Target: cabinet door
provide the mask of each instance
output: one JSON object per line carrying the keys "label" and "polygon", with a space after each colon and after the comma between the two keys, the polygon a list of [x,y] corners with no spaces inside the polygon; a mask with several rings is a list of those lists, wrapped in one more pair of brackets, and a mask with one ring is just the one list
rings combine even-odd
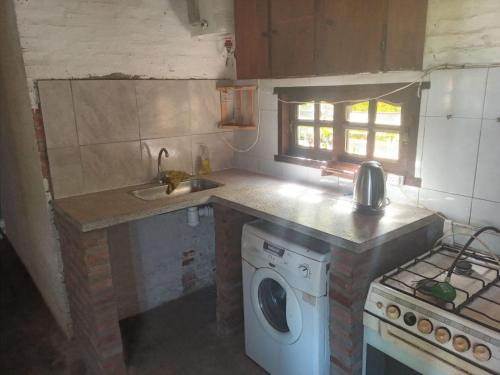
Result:
{"label": "cabinet door", "polygon": [[377,72],[383,68],[383,52],[384,28],[386,17],[387,0],[318,0],[316,31],[316,73],[320,75],[368,72]]}
{"label": "cabinet door", "polygon": [[394,70],[411,69],[420,70],[422,66],[426,28],[427,0],[388,0],[386,52],[385,59],[384,70]]}
{"label": "cabinet door", "polygon": [[270,44],[269,21],[269,0],[235,0],[234,5],[235,17],[236,51],[237,75],[238,79],[265,78],[270,77]]}
{"label": "cabinet door", "polygon": [[271,50],[272,72],[272,77],[287,77],[308,76],[314,74],[314,18],[315,14],[314,10],[315,0],[271,0]]}

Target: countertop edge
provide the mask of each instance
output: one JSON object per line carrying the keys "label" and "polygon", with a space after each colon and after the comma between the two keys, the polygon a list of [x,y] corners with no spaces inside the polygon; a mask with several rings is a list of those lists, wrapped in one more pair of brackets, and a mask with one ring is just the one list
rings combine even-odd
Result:
{"label": "countertop edge", "polygon": [[401,236],[412,232],[428,225],[440,219],[436,214],[428,210],[420,214],[417,220],[404,223],[390,231],[378,234],[374,232],[369,239],[363,242],[352,238],[346,238],[327,232],[325,228],[308,226],[307,223],[299,223],[290,218],[281,216],[276,212],[268,212],[259,208],[254,208],[247,202],[242,202],[229,198],[223,193],[227,186],[222,177],[210,176],[211,180],[222,182],[222,186],[211,190],[208,194],[196,193],[186,199],[174,202],[170,201],[158,206],[146,208],[140,210],[117,212],[113,217],[109,216],[90,221],[78,220],[66,208],[64,203],[54,199],[52,203],[55,214],[79,231],[84,233],[103,229],[122,224],[155,216],[213,203],[222,205],[258,218],[266,220],[292,229],[300,233],[316,238],[336,247],[357,253],[362,253],[367,250],[380,246]]}

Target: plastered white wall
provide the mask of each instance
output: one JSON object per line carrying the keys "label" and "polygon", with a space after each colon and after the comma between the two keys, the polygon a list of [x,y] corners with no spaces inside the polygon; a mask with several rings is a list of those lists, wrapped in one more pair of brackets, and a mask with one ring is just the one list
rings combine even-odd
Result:
{"label": "plastered white wall", "polygon": [[481,63],[500,62],[500,1],[496,0],[429,0],[424,62],[424,66],[446,63]]}
{"label": "plastered white wall", "polygon": [[69,333],[71,328],[67,301],[63,281],[61,260],[59,246],[51,220],[49,204],[47,200],[35,135],[33,120],[22,56],[17,33],[13,2],[9,0],[0,2],[0,164],[1,180],[0,187],[2,212],[5,222],[7,235],[29,272],[50,309],[65,332]]}
{"label": "plastered white wall", "polygon": [[[16,11],[18,20],[20,37],[28,80],[32,82],[41,79],[52,79],[100,77],[117,73],[140,78],[203,78],[210,79],[234,77],[234,67],[230,64],[226,67],[226,51],[224,47],[224,36],[214,35],[192,37],[188,21],[187,4],[185,0],[16,0]],[[232,10],[232,1],[226,0],[228,8]]]}

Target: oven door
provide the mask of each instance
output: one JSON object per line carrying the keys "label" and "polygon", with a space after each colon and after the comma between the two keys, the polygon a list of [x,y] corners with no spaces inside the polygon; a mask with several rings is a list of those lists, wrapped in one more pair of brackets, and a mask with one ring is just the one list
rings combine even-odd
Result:
{"label": "oven door", "polygon": [[392,375],[390,374],[405,375],[423,374],[428,375],[488,375],[489,373],[463,360],[458,357],[407,332],[364,312],[364,348],[363,375]]}

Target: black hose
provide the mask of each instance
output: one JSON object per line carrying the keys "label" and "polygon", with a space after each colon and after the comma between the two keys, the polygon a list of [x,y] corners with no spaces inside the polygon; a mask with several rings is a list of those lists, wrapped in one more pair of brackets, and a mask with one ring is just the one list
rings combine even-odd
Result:
{"label": "black hose", "polygon": [[447,274],[447,278],[451,278],[451,276],[455,268],[457,262],[463,254],[465,251],[475,239],[478,236],[482,233],[488,230],[491,230],[496,232],[500,234],[500,229],[497,228],[493,226],[486,226],[481,228],[473,234],[465,244],[453,262],[449,269]]}

